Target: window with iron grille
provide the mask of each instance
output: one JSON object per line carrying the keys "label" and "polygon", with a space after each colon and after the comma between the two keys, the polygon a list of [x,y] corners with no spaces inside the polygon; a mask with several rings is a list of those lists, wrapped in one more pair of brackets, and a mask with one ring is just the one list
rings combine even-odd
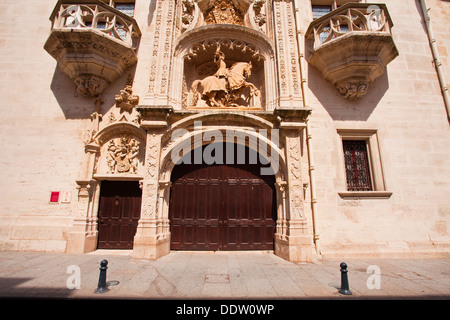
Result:
{"label": "window with iron grille", "polygon": [[345,165],[347,184],[347,191],[372,191],[372,185],[369,161],[367,143],[365,140],[343,140],[343,144]]}

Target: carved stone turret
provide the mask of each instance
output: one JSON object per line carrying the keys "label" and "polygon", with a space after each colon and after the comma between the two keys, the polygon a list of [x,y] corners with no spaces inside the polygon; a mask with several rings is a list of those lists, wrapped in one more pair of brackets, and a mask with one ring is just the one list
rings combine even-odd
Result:
{"label": "carved stone turret", "polygon": [[51,56],[57,60],[59,68],[73,80],[80,94],[94,97],[99,96],[107,86],[124,73],[127,68],[137,62],[136,47],[141,33],[135,20],[130,17],[98,0],[59,0],[50,18],[52,22],[52,31],[44,47]]}
{"label": "carved stone turret", "polygon": [[310,23],[306,33],[307,43],[309,47],[310,54],[307,61],[322,73],[323,77],[335,85],[345,99],[360,98],[365,95],[370,84],[384,73],[386,65],[398,56],[398,51],[394,43],[391,31],[393,25],[385,4],[349,3]]}

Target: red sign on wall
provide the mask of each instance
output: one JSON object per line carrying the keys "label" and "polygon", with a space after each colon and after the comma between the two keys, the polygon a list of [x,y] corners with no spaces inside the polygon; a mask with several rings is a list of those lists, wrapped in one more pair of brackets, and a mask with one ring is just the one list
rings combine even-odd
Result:
{"label": "red sign on wall", "polygon": [[50,203],[57,203],[59,202],[59,198],[60,192],[58,191],[56,192],[51,192],[50,201]]}

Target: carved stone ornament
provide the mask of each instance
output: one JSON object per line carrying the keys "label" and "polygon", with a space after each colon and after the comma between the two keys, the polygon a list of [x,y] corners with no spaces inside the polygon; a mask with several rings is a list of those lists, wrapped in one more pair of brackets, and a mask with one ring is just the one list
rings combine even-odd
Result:
{"label": "carved stone ornament", "polygon": [[139,161],[140,143],[135,139],[127,135],[123,135],[119,138],[115,139],[109,141],[107,148],[107,164],[109,169],[108,173],[131,173],[136,174],[138,169]]}
{"label": "carved stone ornament", "polygon": [[232,0],[217,0],[209,2],[210,9],[205,12],[205,20],[206,24],[230,24],[243,25],[244,14],[234,5]]}
{"label": "carved stone ornament", "polygon": [[194,0],[182,0],[182,11],[183,9],[182,16],[182,21],[183,29],[187,29],[191,24],[193,21],[195,17],[195,4]]}
{"label": "carved stone ornament", "polygon": [[126,111],[130,113],[133,109],[139,102],[139,96],[131,94],[133,93],[132,88],[129,84],[122,90],[120,90],[120,94],[115,96],[115,100],[117,105],[121,110],[121,112]]}
{"label": "carved stone ornament", "polygon": [[94,97],[100,95],[109,84],[106,80],[100,77],[90,74],[92,75],[83,75],[76,77],[74,74],[74,82],[79,93],[85,96],[90,96]]}
{"label": "carved stone ornament", "polygon": [[181,12],[180,17],[181,20],[182,32],[197,27],[204,25],[219,24],[228,24],[244,26],[266,33],[265,25],[267,20],[265,6],[267,0],[182,0],[180,7]]}
{"label": "carved stone ornament", "polygon": [[337,83],[336,86],[337,88],[344,98],[349,99],[361,98],[363,96],[367,93],[367,88],[368,90],[369,85],[368,81],[364,80],[359,80],[361,81],[355,80],[357,81],[350,81],[343,83]]}
{"label": "carved stone ornament", "polygon": [[254,21],[259,27],[263,26],[266,22],[266,13],[265,15],[262,11],[262,8],[264,5],[266,1],[267,0],[254,0],[253,4],[253,8],[255,15],[254,17]]}

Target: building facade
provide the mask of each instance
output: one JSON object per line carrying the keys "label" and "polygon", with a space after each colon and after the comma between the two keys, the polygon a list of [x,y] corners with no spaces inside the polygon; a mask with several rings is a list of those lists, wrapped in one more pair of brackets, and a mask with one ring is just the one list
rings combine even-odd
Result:
{"label": "building facade", "polygon": [[157,259],[174,250],[269,250],[289,261],[311,261],[316,258],[367,257],[448,257],[450,253],[450,138],[448,89],[450,40],[449,26],[450,2],[439,0],[390,0],[382,2],[321,0],[43,0],[37,5],[24,0],[6,0],[1,3],[0,49],[2,54],[1,90],[5,98],[0,135],[2,149],[0,193],[0,250],[85,253],[101,249],[130,249],[134,258]]}

